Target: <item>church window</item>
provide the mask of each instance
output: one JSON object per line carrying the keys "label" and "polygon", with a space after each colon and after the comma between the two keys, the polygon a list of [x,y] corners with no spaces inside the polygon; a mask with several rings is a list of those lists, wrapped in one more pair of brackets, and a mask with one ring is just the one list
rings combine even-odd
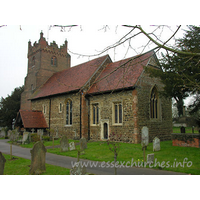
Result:
{"label": "church window", "polygon": [[54,55],[51,59],[51,65],[56,67],[57,65],[57,59]]}
{"label": "church window", "polygon": [[46,114],[47,110],[46,105],[43,105],[43,113]]}
{"label": "church window", "polygon": [[114,124],[122,124],[122,114],[123,116],[122,109],[122,103],[120,102],[116,103],[114,103],[113,106],[113,113],[114,115],[113,116]]}
{"label": "church window", "polygon": [[150,104],[150,113],[151,119],[158,119],[158,93],[156,87],[154,87],[151,93]]}
{"label": "church window", "polygon": [[62,113],[62,103],[60,103],[59,106],[59,113]]}
{"label": "church window", "polygon": [[66,125],[72,125],[72,101],[70,100],[68,100],[66,104]]}
{"label": "church window", "polygon": [[93,125],[98,124],[99,124],[99,105],[97,104],[93,104],[92,107],[92,116],[93,122],[92,120]]}

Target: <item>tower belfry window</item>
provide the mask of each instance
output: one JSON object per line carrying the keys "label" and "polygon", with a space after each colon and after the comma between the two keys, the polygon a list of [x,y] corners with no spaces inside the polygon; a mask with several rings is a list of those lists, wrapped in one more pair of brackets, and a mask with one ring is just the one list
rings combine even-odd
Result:
{"label": "tower belfry window", "polygon": [[57,65],[57,59],[54,55],[51,59],[51,65],[56,67]]}

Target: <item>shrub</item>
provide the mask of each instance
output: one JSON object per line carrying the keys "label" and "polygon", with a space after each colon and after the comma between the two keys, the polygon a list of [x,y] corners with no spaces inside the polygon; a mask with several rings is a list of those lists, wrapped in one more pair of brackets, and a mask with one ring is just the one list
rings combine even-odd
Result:
{"label": "shrub", "polygon": [[40,141],[40,137],[36,134],[38,133],[33,133],[35,134],[31,134],[31,141],[34,142]]}
{"label": "shrub", "polygon": [[50,141],[50,137],[48,136],[42,136],[42,140],[46,141]]}

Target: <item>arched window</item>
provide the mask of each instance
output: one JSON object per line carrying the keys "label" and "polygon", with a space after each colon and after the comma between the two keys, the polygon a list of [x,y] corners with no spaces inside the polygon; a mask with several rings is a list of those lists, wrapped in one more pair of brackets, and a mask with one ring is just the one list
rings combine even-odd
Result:
{"label": "arched window", "polygon": [[51,59],[51,65],[56,67],[57,65],[57,59],[54,55]]}
{"label": "arched window", "polygon": [[150,100],[150,113],[151,119],[158,119],[158,93],[156,88],[155,86],[152,90]]}
{"label": "arched window", "polygon": [[69,98],[69,100],[67,100],[66,105],[66,125],[72,125],[72,102]]}

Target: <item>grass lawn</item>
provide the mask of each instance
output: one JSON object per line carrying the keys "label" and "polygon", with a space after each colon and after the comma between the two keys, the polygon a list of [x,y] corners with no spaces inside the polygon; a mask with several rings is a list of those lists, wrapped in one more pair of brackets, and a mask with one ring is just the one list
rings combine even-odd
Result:
{"label": "grass lawn", "polygon": [[[16,159],[10,160],[10,155],[3,154],[6,160],[5,166],[4,169],[4,175],[29,175],[30,165],[31,165],[31,161],[27,159],[17,157],[13,157]],[[46,172],[41,175],[69,175],[70,173],[70,169],[68,169],[60,167],[47,164],[46,165]]]}
{"label": "grass lawn", "polygon": [[[149,154],[154,153],[157,160],[157,164],[154,168],[172,171],[185,173],[189,174],[200,175],[200,159],[199,155],[200,153],[200,149],[189,147],[176,147],[172,146],[172,141],[161,142],[161,151],[157,152],[153,152],[153,145],[154,144],[150,143],[146,151],[146,155]],[[88,142],[88,147],[85,151],[85,154],[80,156],[80,158],[85,159],[96,161],[103,161],[108,162],[108,161],[112,162],[114,159],[114,154],[110,151],[106,142]],[[143,161],[143,152],[140,144],[131,144],[121,143],[121,145],[117,161],[126,162],[131,162],[134,158],[134,162]],[[48,149],[47,152],[60,155],[73,157],[77,157],[77,151],[65,152],[60,152],[59,148],[53,149]],[[192,161],[192,166],[188,168],[186,163],[183,168],[183,162],[186,157],[189,160],[185,160],[188,164],[190,166]],[[161,164],[164,162],[164,168],[159,166],[159,162],[161,166]],[[181,168],[180,163],[176,168],[176,166],[179,161],[182,166]]]}
{"label": "grass lawn", "polygon": [[[173,133],[181,133],[180,128],[178,127],[173,127]],[[186,127],[186,133],[192,133],[192,127]],[[197,130],[194,130],[195,135],[196,134],[200,134],[199,133]]]}
{"label": "grass lawn", "polygon": [[[200,149],[191,147],[176,147],[172,146],[172,141],[166,141],[161,143],[161,151],[157,152],[153,152],[153,145],[154,144],[150,143],[146,151],[146,155],[149,154],[154,153],[157,160],[157,164],[154,168],[172,171],[185,173],[189,174],[200,175]],[[102,161],[109,162],[107,161],[113,162],[114,158],[113,152],[110,151],[106,142],[88,142],[88,147],[85,151],[85,154],[80,156],[80,158],[95,161]],[[140,144],[133,144],[121,143],[120,150],[118,156],[117,161],[126,162],[131,162],[134,158],[133,162],[143,161],[143,152]],[[77,157],[77,151],[65,152],[60,152],[60,148],[55,148],[53,149],[47,149],[47,152],[65,156],[73,157]],[[21,145],[22,147],[29,148],[33,148],[33,143],[26,145]],[[52,141],[44,142],[44,146],[52,146]],[[187,168],[187,163],[183,166],[183,162],[185,158],[187,158],[186,162],[188,162],[188,166],[190,166],[192,161],[192,166]],[[55,140],[53,145],[58,145],[60,144],[59,140]],[[160,167],[159,164],[161,165],[164,161],[164,165]],[[69,140],[70,143],[73,140]],[[74,142],[79,142],[78,140]],[[180,164],[177,166],[175,165]]]}

